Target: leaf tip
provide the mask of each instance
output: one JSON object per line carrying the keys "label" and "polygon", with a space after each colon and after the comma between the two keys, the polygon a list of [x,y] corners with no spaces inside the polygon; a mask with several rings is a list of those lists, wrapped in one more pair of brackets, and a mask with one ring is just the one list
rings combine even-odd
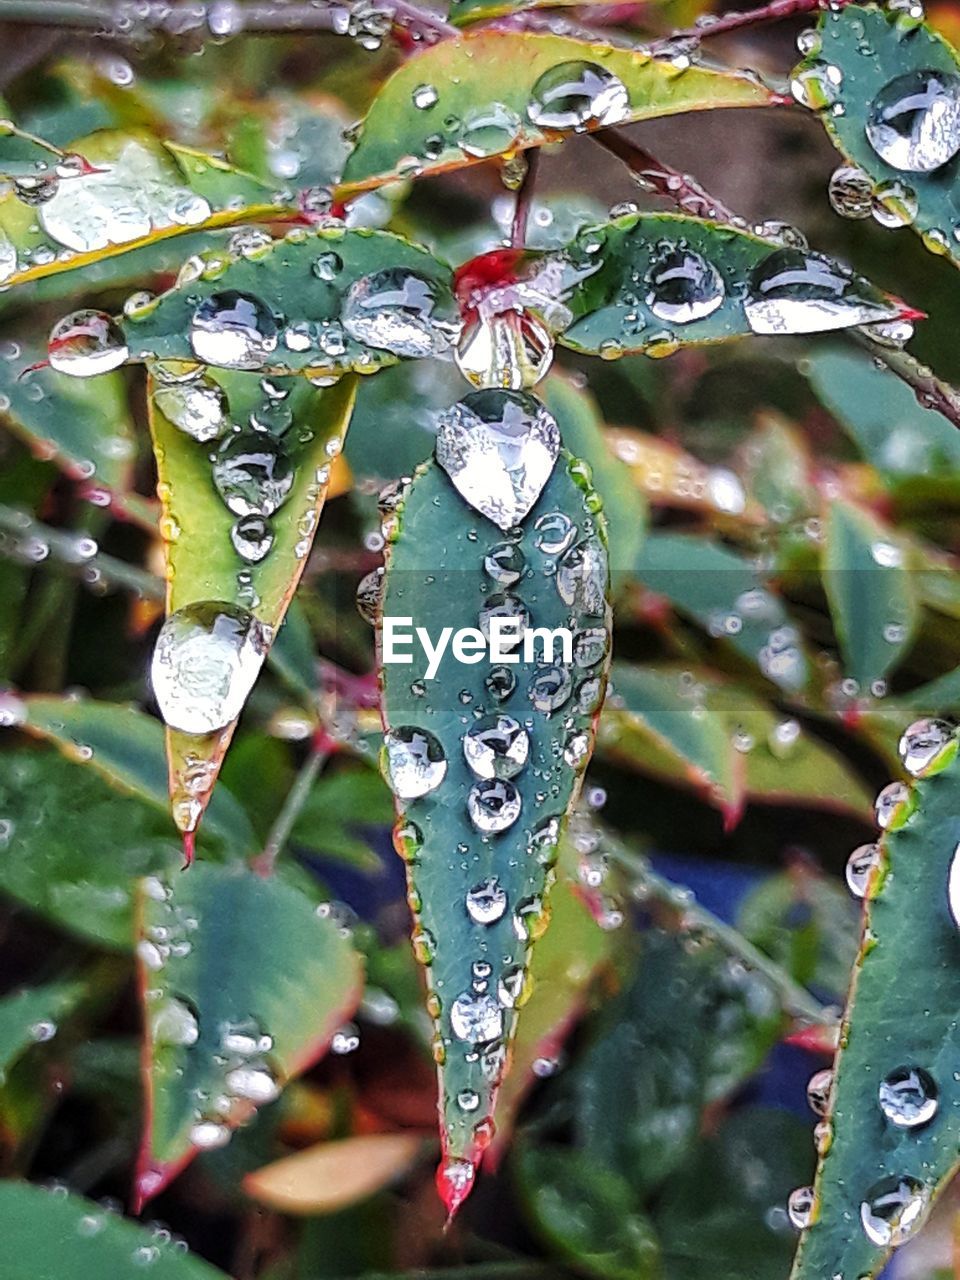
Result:
{"label": "leaf tip", "polygon": [[445,1152],[436,1172],[436,1187],[441,1200],[447,1212],[445,1230],[449,1229],[459,1209],[471,1193],[475,1180],[477,1169],[477,1161],[451,1156]]}

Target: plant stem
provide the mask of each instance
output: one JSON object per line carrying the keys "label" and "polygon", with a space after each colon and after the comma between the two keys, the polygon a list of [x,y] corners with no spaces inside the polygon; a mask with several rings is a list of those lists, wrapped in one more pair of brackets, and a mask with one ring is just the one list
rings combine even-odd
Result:
{"label": "plant stem", "polygon": [[[691,27],[675,31],[671,35],[651,46],[651,52],[657,55],[672,52],[679,41],[690,40],[700,41],[705,38],[729,33],[765,23],[802,15],[816,13],[828,7],[824,0],[769,0],[769,3],[747,11],[732,11],[718,17],[709,14]],[[831,8],[842,7],[852,0],[832,0]]]}
{"label": "plant stem", "polygon": [[955,427],[960,428],[960,392],[949,384],[936,377],[930,369],[922,365],[906,351],[887,348],[876,342],[866,331],[854,331],[854,340],[912,389],[919,403],[924,407],[938,412],[950,421]]}
{"label": "plant stem", "polygon": [[254,865],[259,874],[267,876],[273,873],[278,858],[308,798],[314,783],[331,753],[331,743],[321,731],[314,738],[308,755],[286,796],[280,811],[271,828],[262,852],[254,861]]}
{"label": "plant stem", "polygon": [[527,168],[517,194],[511,234],[511,244],[515,247],[525,246],[528,222],[539,165],[540,155],[539,149],[532,149],[526,153]]}
{"label": "plant stem", "polygon": [[735,224],[742,221],[709,193],[693,178],[661,162],[616,129],[607,129],[589,135],[592,140],[620,159],[630,170],[645,188],[672,201],[683,211],[694,216],[711,218]]}

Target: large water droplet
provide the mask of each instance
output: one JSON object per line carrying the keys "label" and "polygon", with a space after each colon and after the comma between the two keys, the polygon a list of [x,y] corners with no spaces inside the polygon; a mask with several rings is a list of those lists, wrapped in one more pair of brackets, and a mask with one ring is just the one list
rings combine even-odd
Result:
{"label": "large water droplet", "polygon": [[389,784],[396,795],[403,800],[413,799],[427,794],[439,786],[446,774],[448,765],[442,746],[433,734],[413,726],[404,726],[388,731],[385,737],[386,765]]}
{"label": "large water droplet", "polygon": [[521,798],[513,782],[501,779],[480,781],[472,786],[467,797],[467,811],[474,826],[485,834],[494,834],[504,831],[516,821],[521,811]]}
{"label": "large water droplet", "polygon": [[439,415],[436,455],[439,464],[468,503],[504,530],[519,524],[535,503],[552,472],[560,447],[560,431],[554,418],[538,400],[522,391],[486,390],[473,393]]}
{"label": "large water droplet", "polygon": [[624,120],[629,113],[629,95],[625,86],[617,76],[593,62],[577,60],[558,64],[542,74],[535,83],[527,107],[528,118],[537,127],[547,130],[581,130],[591,127],[612,125]]}
{"label": "large water droplet", "polygon": [[151,678],[154,692],[163,720],[174,729],[201,735],[218,730],[231,723],[240,713],[258,675],[269,646],[270,630],[247,611],[229,603],[206,601],[188,605],[167,618],[159,634],[152,659]]}
{"label": "large water droplet", "polygon": [[201,375],[199,369],[195,376],[187,380],[166,383],[158,379],[153,392],[153,400],[160,413],[177,428],[198,442],[204,443],[216,439],[227,426],[227,403],[224,391],[213,379]]}
{"label": "large water droplet", "polygon": [[522,125],[519,116],[506,105],[495,102],[490,105],[472,109],[464,115],[459,143],[461,150],[468,156],[475,158],[484,158],[499,154],[509,149],[516,141]]}
{"label": "large water droplet", "polygon": [[479,995],[465,992],[457,997],[451,1005],[450,1014],[451,1027],[455,1036],[459,1039],[472,1044],[486,1043],[499,1038],[503,1032],[503,1011],[495,999],[488,995]]}
{"label": "large water droplet", "polygon": [[882,1248],[899,1246],[921,1225],[930,1201],[929,1189],[919,1180],[909,1175],[887,1177],[872,1187],[859,1208],[863,1230],[872,1243]]}
{"label": "large water droplet", "polygon": [[492,877],[474,886],[467,894],[465,901],[467,912],[472,922],[486,926],[496,923],[504,915],[507,905],[507,894],[496,877]]}
{"label": "large water droplet", "polygon": [[197,307],[190,325],[189,340],[195,355],[206,364],[228,368],[255,370],[264,366],[277,345],[278,331],[276,320],[267,306],[256,296],[233,290],[210,294]]}
{"label": "large water droplet", "polygon": [[931,69],[923,69],[905,73],[888,83],[871,104],[866,124],[867,137],[875,152],[893,168],[912,172],[929,173],[947,163],[960,149],[960,77]]}
{"label": "large water droplet", "polygon": [[417,358],[443,354],[459,334],[460,320],[451,319],[438,285],[404,268],[385,269],[360,278],[351,285],[345,297],[341,319],[346,332],[358,342],[404,357]]}
{"label": "large water droplet", "polygon": [[533,388],[548,372],[553,358],[554,346],[552,334],[537,317],[528,312],[507,311],[501,314],[479,319],[466,328],[455,352],[455,361],[464,378],[475,387],[521,390]]}
{"label": "large water droplet", "polygon": [[129,353],[123,334],[108,314],[93,310],[81,310],[66,316],[55,324],[49,337],[48,354],[50,366],[59,372],[76,377],[88,377],[112,371],[125,362]]}
{"label": "large water droplet", "polygon": [[527,732],[513,717],[501,714],[486,717],[469,728],[463,738],[463,748],[466,761],[475,774],[485,779],[514,777],[526,765],[529,749],[529,738]]}
{"label": "large water droplet", "polygon": [[899,755],[905,770],[913,776],[922,777],[944,749],[956,739],[955,728],[945,720],[934,718],[925,718],[914,722],[906,729],[899,742]]}
{"label": "large water droplet", "polygon": [[150,1013],[150,1027],[153,1040],[156,1044],[183,1047],[189,1047],[195,1044],[199,1038],[199,1024],[193,1011],[184,1003],[174,997],[169,997],[162,1000]]}
{"label": "large water droplet", "polygon": [[648,291],[645,300],[652,313],[660,319],[669,323],[686,324],[709,316],[722,305],[725,294],[724,282],[717,268],[701,255],[685,247],[665,243],[658,246],[647,277]]}
{"label": "large water droplet", "polygon": [[243,432],[229,436],[219,448],[214,460],[212,473],[215,486],[228,508],[238,516],[254,515],[269,516],[279,508],[289,495],[294,481],[294,469],[288,454],[278,441],[261,433]]}
{"label": "large water droplet", "polygon": [[798,1230],[805,1230],[812,1222],[815,1199],[813,1188],[809,1186],[803,1186],[795,1189],[790,1193],[787,1205],[787,1211],[790,1222]]}
{"label": "large water droplet", "polygon": [[895,306],[865,281],[861,281],[845,268],[825,257],[797,249],[780,249],[769,255],[751,273],[749,292],[744,301],[744,307],[751,329],[758,334],[799,334],[833,330],[893,317],[898,313]]}
{"label": "large water droplet", "polygon": [[812,110],[823,110],[836,102],[843,82],[842,72],[836,65],[817,59],[798,68],[791,80],[790,87],[792,95],[798,103]]}
{"label": "large water droplet", "polygon": [[606,604],[607,566],[606,552],[599,540],[590,538],[572,547],[564,554],[557,567],[555,582],[558,593],[566,605],[580,613],[602,617]]}
{"label": "large water droplet", "polygon": [[927,1124],[934,1118],[938,1109],[939,1090],[931,1075],[922,1067],[899,1067],[885,1076],[878,1089],[878,1103],[885,1118],[896,1127],[911,1129]]}
{"label": "large water droplet", "polygon": [[866,896],[872,871],[880,864],[881,852],[877,843],[862,844],[851,853],[846,864],[845,875],[847,886],[854,897],[862,899]]}

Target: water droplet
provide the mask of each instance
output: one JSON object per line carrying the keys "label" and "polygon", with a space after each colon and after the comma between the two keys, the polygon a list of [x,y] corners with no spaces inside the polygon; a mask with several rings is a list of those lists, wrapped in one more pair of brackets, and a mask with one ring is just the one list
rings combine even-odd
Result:
{"label": "water droplet", "polygon": [[535,708],[540,711],[549,714],[563,706],[570,697],[572,686],[571,672],[564,666],[553,664],[540,669],[531,681],[528,690],[528,695]]}
{"label": "water droplet", "polygon": [[469,728],[463,738],[464,755],[469,766],[476,775],[485,779],[514,777],[526,765],[529,749],[529,738],[527,732],[513,717],[501,714],[486,717]]}
{"label": "water droplet", "polygon": [[794,73],[790,86],[792,95],[799,104],[813,110],[823,110],[833,105],[838,99],[843,79],[841,69],[820,59],[802,66]]}
{"label": "water droplet", "polygon": [[328,282],[332,282],[343,269],[343,260],[336,252],[329,251],[320,254],[312,264],[312,272],[318,279]]}
{"label": "water droplet", "polygon": [[831,175],[828,187],[828,198],[833,209],[840,216],[851,219],[862,219],[870,217],[873,209],[874,185],[870,176],[860,169],[849,165],[841,165]]}
{"label": "water droplet", "polygon": [[488,995],[478,995],[471,992],[465,992],[457,997],[453,1002],[450,1009],[450,1023],[454,1034],[458,1039],[473,1044],[485,1043],[498,1039],[503,1034],[503,1011],[495,999]]}
{"label": "water droplet", "polygon": [[872,1187],[860,1207],[861,1222],[864,1232],[872,1243],[883,1248],[900,1246],[919,1226],[925,1216],[930,1200],[929,1190],[919,1179],[906,1175],[885,1178]]}
{"label": "water droplet", "polygon": [[845,875],[847,886],[854,897],[862,899],[866,896],[872,871],[880,865],[881,853],[879,845],[875,843],[862,844],[851,853],[846,864]]}
{"label": "water droplet", "polygon": [[439,97],[437,89],[431,84],[419,84],[413,91],[411,96],[413,104],[418,110],[427,110],[436,105]]}
{"label": "water droplet", "polygon": [[491,668],[484,681],[485,686],[491,696],[500,701],[506,701],[515,690],[517,681],[515,673],[508,666],[498,665]]}
{"label": "water droplet", "polygon": [[552,334],[537,317],[526,311],[507,311],[501,314],[480,318],[467,327],[455,352],[455,361],[463,377],[476,388],[531,389],[547,374],[553,360],[554,346]]}
{"label": "water droplet", "polygon": [[602,617],[606,607],[607,555],[598,539],[587,539],[570,548],[559,562],[554,580],[557,591],[564,603],[577,612]]}
{"label": "water droplet", "polygon": [[227,403],[224,391],[213,379],[200,375],[199,371],[189,380],[166,383],[158,381],[153,390],[153,400],[160,413],[177,428],[198,442],[204,443],[216,439],[227,426]]}
{"label": "water droplet", "polygon": [[59,178],[54,171],[31,174],[26,174],[19,176],[14,180],[13,188],[16,198],[26,205],[33,207],[38,207],[53,199],[56,195],[60,186]]}
{"label": "water droplet", "polygon": [[872,213],[874,220],[886,228],[895,229],[912,225],[916,218],[919,206],[918,197],[913,189],[898,179],[893,179],[879,184],[873,190],[874,199]]}
{"label": "water droplet", "polygon": [[188,733],[203,734],[220,730],[239,715],[258,675],[269,646],[269,630],[247,611],[228,603],[207,601],[191,604],[169,616],[160,631],[152,659],[151,678],[154,692],[163,720],[172,727]]}
{"label": "water droplet", "polygon": [[228,368],[254,370],[264,366],[277,345],[278,337],[277,323],[268,307],[258,297],[233,290],[210,294],[196,308],[189,328],[189,340],[196,357],[207,364]]}
{"label": "water droplet", "polygon": [[884,787],[878,795],[875,804],[875,815],[878,826],[883,830],[890,828],[894,823],[901,826],[899,811],[910,803],[910,793],[906,784],[901,781],[895,781]]}
{"label": "water droplet", "polygon": [[534,125],[545,130],[581,130],[591,127],[614,125],[628,117],[630,107],[628,91],[620,79],[594,62],[576,60],[558,64],[542,74],[535,83],[527,107],[527,116]]}
{"label": "water droplet", "polygon": [[491,877],[474,886],[467,894],[465,901],[467,912],[472,922],[486,926],[496,923],[504,915],[507,905],[507,894],[496,877]]}
{"label": "water droplet", "polygon": [[898,76],[884,87],[871,104],[865,128],[868,140],[879,157],[894,169],[929,174],[947,163],[960,149],[960,77],[931,69],[920,69]]}
{"label": "water droplet", "polygon": [[564,512],[550,512],[539,517],[535,523],[535,545],[548,556],[560,555],[570,547],[578,532],[577,527]]}
{"label": "water droplet", "polygon": [[602,661],[606,654],[608,645],[608,638],[605,629],[597,627],[584,629],[576,633],[574,639],[573,656],[575,664],[582,668],[589,668],[595,666]]}
{"label": "water droplet", "polygon": [[475,158],[486,158],[507,151],[516,142],[522,124],[518,115],[508,107],[496,101],[488,106],[470,109],[464,116],[459,143],[461,150],[468,156]]}
{"label": "water droplet", "polygon": [[403,800],[414,799],[427,794],[438,787],[446,775],[448,766],[441,744],[435,736],[427,731],[411,726],[402,726],[385,733],[386,766],[389,784],[396,795]]}
{"label": "water droplet", "polygon": [[708,317],[722,305],[725,295],[724,282],[717,268],[701,255],[687,248],[664,242],[657,247],[647,278],[648,290],[645,301],[652,313],[658,318],[669,323],[685,324]]}
{"label": "water droplet", "polygon": [[466,1089],[459,1092],[457,1096],[457,1104],[462,1111],[469,1113],[476,1111],[479,1106],[480,1100],[479,1095],[473,1090]]}
{"label": "water droplet", "polygon": [[239,556],[248,563],[258,563],[264,559],[271,549],[275,537],[265,517],[258,514],[249,514],[241,517],[232,527],[230,533],[232,543]]}
{"label": "water droplet", "polygon": [[787,1207],[787,1211],[790,1222],[798,1230],[804,1230],[812,1223],[815,1200],[813,1188],[809,1186],[803,1186],[795,1189],[789,1195]]}
{"label": "water droplet", "polygon": [[199,1026],[196,1015],[184,1002],[174,997],[167,997],[151,1010],[150,1016],[151,1036],[157,1044],[187,1047],[195,1045],[199,1038]]}
{"label": "water droplet", "polygon": [[898,752],[904,769],[914,777],[922,777],[934,763],[946,747],[956,741],[956,732],[953,726],[945,720],[933,718],[924,718],[914,722],[906,729],[899,742]]}
{"label": "water droplet", "polygon": [[384,570],[382,566],[373,570],[364,577],[357,586],[355,601],[357,610],[361,617],[372,626],[377,624],[382,608],[384,589]]}
{"label": "water droplet", "polygon": [[939,1104],[939,1091],[935,1082],[927,1071],[919,1067],[900,1067],[885,1076],[878,1089],[878,1103],[885,1118],[896,1127],[910,1129],[919,1127],[930,1122],[936,1114]]}
{"label": "water droplet", "polygon": [[833,330],[895,317],[897,309],[881,293],[839,264],[823,256],[796,249],[780,249],[769,255],[751,273],[750,290],[743,306],[751,329],[758,334],[799,334]]}
{"label": "water droplet", "polygon": [[225,1146],[230,1140],[230,1130],[226,1125],[213,1121],[205,1120],[194,1124],[189,1133],[189,1140],[192,1145],[202,1150],[213,1150]]}
{"label": "water droplet", "polygon": [[828,1067],[813,1074],[810,1078],[807,1085],[807,1100],[810,1108],[817,1116],[826,1116],[829,1110],[829,1102],[833,1081],[833,1071]]}
{"label": "water droplet", "polygon": [[274,1101],[280,1094],[280,1085],[271,1073],[264,1065],[240,1065],[227,1072],[225,1078],[226,1088],[232,1096],[248,1100],[260,1105]]}
{"label": "water droplet", "polygon": [[440,285],[398,266],[385,269],[360,278],[351,285],[345,297],[341,319],[345,331],[358,342],[404,357],[419,358],[444,354],[459,334],[460,321],[451,317],[452,301],[443,296]]}
{"label": "water droplet", "polygon": [[513,783],[503,779],[493,779],[474,783],[467,796],[467,812],[474,826],[485,834],[499,833],[511,826],[518,819],[521,809],[521,797]]}
{"label": "water droplet", "polygon": [[75,377],[90,377],[114,370],[125,362],[129,353],[123,334],[108,314],[94,310],[80,310],[59,320],[50,333],[48,352],[50,366],[57,371]]}
{"label": "water droplet", "polygon": [[213,481],[223,501],[234,514],[269,516],[278,509],[289,496],[294,480],[294,470],[289,455],[278,441],[261,433],[242,432],[229,436],[220,447],[213,462]]}
{"label": "water droplet", "polygon": [[436,459],[466,501],[505,531],[519,523],[531,509],[549,478],[560,449],[560,431],[554,418],[538,400],[525,392],[493,389],[474,392],[439,415]]}
{"label": "water droplet", "polygon": [[478,624],[482,634],[488,642],[491,637],[491,625],[494,619],[501,619],[501,652],[518,647],[530,622],[529,613],[520,598],[510,593],[500,593],[489,597],[478,615]]}
{"label": "water droplet", "polygon": [[515,543],[503,542],[491,547],[484,556],[484,568],[489,577],[502,588],[512,586],[520,579],[525,567],[525,559],[521,550]]}

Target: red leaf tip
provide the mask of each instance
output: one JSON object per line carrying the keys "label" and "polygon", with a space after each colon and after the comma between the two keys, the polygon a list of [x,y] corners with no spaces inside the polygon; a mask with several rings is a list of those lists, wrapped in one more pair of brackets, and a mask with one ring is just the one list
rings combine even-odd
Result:
{"label": "red leaf tip", "polygon": [[436,1185],[439,1196],[447,1211],[447,1228],[461,1206],[472,1191],[476,1175],[476,1165],[468,1159],[451,1158],[446,1155],[436,1170]]}

